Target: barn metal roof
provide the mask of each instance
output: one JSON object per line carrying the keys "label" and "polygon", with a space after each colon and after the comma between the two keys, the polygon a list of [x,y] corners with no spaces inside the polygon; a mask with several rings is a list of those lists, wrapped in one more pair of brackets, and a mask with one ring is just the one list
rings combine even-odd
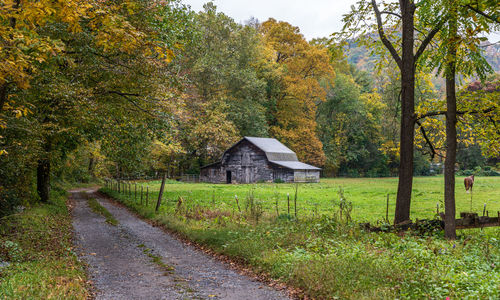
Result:
{"label": "barn metal roof", "polygon": [[269,161],[298,161],[296,154],[290,149],[277,140],[273,138],[246,137],[243,138],[247,140],[253,144],[264,152],[265,152],[266,156]]}
{"label": "barn metal roof", "polygon": [[[245,137],[239,141],[227,150],[224,152],[226,153],[231,149],[235,147],[239,144],[245,139],[263,151],[267,157],[268,161],[282,167],[294,170],[321,170],[321,169],[298,161],[296,154],[290,149],[277,140],[273,138]],[[204,166],[202,168],[210,167],[220,163],[220,161],[215,163]]]}
{"label": "barn metal roof", "polygon": [[270,162],[275,164],[289,169],[298,170],[321,170],[320,168],[304,163],[297,161],[270,161]]}

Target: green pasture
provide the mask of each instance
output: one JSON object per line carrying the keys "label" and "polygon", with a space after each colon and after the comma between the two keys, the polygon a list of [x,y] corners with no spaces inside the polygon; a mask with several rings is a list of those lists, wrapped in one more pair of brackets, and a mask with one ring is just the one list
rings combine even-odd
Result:
{"label": "green pasture", "polygon": [[[324,179],[318,184],[302,184],[298,186],[298,219],[287,217],[287,192],[291,199],[291,214],[294,214],[293,200],[295,184],[221,185],[180,183],[170,180],[165,187],[164,201],[158,214],[153,209],[161,182],[140,182],[137,186],[144,191],[141,205],[140,194],[134,195],[135,183],[131,184],[131,195],[128,190],[119,192],[105,188],[100,190],[120,201],[138,214],[216,252],[245,263],[258,273],[262,272],[279,281],[300,289],[299,296],[319,299],[499,299],[500,227],[460,230],[456,241],[443,239],[442,232],[409,232],[405,234],[379,233],[362,231],[356,223],[346,222],[346,218],[333,217],[339,210],[338,189],[343,188],[345,198],[352,202],[353,208],[352,216],[355,222],[380,220],[385,217],[386,195],[390,195],[389,219],[393,218],[397,178],[361,179]],[[434,218],[437,202],[442,210],[443,177],[421,177],[415,179],[412,208],[412,218]],[[485,201],[491,216],[499,209],[500,177],[476,177],[473,210],[481,211]],[[464,193],[461,181],[457,188],[457,211],[470,210],[470,194]],[[147,208],[146,203],[145,190],[149,190]],[[241,214],[234,196],[238,196]],[[246,203],[254,203],[247,211]],[[249,193],[253,193],[253,198],[247,199]],[[277,199],[279,212],[275,212]]]}
{"label": "green pasture", "polygon": [[[320,183],[298,184],[297,201],[297,213],[299,217],[321,214],[331,214],[338,210],[339,196],[339,189],[343,190],[345,198],[353,204],[352,216],[355,221],[376,221],[385,218],[387,195],[389,195],[389,220],[393,219],[398,178],[328,178],[322,179]],[[288,210],[287,194],[290,198],[290,213],[294,214],[294,206],[295,184],[277,184],[269,183],[228,185],[224,184],[190,183],[181,183],[169,180],[165,188],[163,210],[174,209],[179,197],[182,197],[186,206],[193,206],[212,207],[221,210],[234,211],[239,209],[234,196],[238,197],[240,208],[244,210],[247,197],[253,193],[254,199],[260,203],[267,214],[276,214],[276,199],[278,203],[278,214],[286,214]],[[443,195],[444,191],[444,179],[441,175],[433,177],[418,177],[414,179],[411,210],[412,219],[434,218],[438,205],[440,211],[444,211]],[[484,203],[491,217],[500,211],[500,177],[476,177],[472,197],[472,210],[482,215]],[[149,191],[148,200],[151,207],[157,198],[161,181],[144,182],[130,183],[131,194],[129,198],[136,199],[135,192],[135,185],[137,185],[137,201],[140,201],[140,191],[142,186],[144,204],[146,199],[146,186]],[[463,184],[463,177],[456,177],[456,197],[457,217],[460,211],[471,211],[471,194],[466,193]],[[126,189],[128,194],[128,183]]]}

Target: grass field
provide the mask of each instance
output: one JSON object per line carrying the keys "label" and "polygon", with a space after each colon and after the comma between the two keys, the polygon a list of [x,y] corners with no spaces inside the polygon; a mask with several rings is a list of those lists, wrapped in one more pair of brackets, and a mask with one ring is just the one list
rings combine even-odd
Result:
{"label": "grass field", "polygon": [[[343,189],[344,197],[353,204],[352,217],[357,221],[377,221],[385,217],[387,195],[389,195],[389,220],[393,219],[398,178],[329,178],[315,184],[299,184],[298,188],[297,203],[298,217],[310,216],[314,214],[327,215],[338,209],[339,195],[339,188]],[[253,193],[255,199],[261,203],[266,213],[276,214],[276,198],[278,202],[278,213],[288,213],[287,194],[290,194],[291,211],[295,210],[293,204],[295,189],[295,184],[272,184],[268,183],[231,185],[198,183],[178,183],[170,180],[163,197],[166,201],[166,210],[174,209],[179,196],[184,198],[185,205],[190,206],[199,205],[205,207],[215,206],[220,209],[237,210],[235,195],[239,198],[240,207],[244,206],[249,193]],[[444,211],[443,199],[444,187],[444,179],[441,175],[434,177],[416,177],[414,181],[411,214],[412,219],[434,218],[438,204],[440,211]],[[491,216],[495,216],[500,209],[500,177],[476,177],[472,199],[472,211],[482,214],[484,203]],[[463,177],[457,177],[456,196],[457,218],[460,211],[470,211],[471,203],[471,194],[466,194],[463,185]],[[161,181],[139,182],[137,186],[138,192],[137,201],[140,201],[140,188],[142,184],[144,193],[143,200],[145,202],[146,185],[149,189],[149,204],[153,205],[153,201],[157,199]],[[131,184],[131,198],[134,198],[134,184]]]}
{"label": "grass field", "polygon": [[[457,241],[444,240],[442,231],[409,232],[397,234],[391,233],[374,233],[362,231],[355,222],[381,220],[385,217],[386,195],[390,195],[389,219],[392,219],[397,182],[396,178],[370,179],[322,179],[320,184],[301,184],[298,188],[298,219],[293,218],[294,184],[218,185],[169,182],[165,189],[164,203],[157,214],[154,210],[160,182],[139,182],[138,189],[149,190],[147,207],[145,193],[141,203],[140,194],[134,195],[134,183],[130,193],[122,192],[106,188],[100,190],[117,199],[139,214],[201,245],[251,266],[255,270],[298,289],[299,297],[318,299],[447,299],[499,299],[500,292],[500,227],[459,230]],[[415,178],[412,205],[412,218],[434,218],[437,203],[442,203],[443,177],[422,177]],[[476,177],[473,210],[482,213],[482,206],[486,201],[489,212],[500,210],[500,177]],[[352,217],[355,223],[339,217],[339,188],[344,189],[344,195],[353,205]],[[470,210],[470,195],[463,191],[461,178],[457,178],[457,212]],[[291,199],[291,217],[287,215],[287,192]],[[276,198],[278,202],[278,212],[276,212]]]}

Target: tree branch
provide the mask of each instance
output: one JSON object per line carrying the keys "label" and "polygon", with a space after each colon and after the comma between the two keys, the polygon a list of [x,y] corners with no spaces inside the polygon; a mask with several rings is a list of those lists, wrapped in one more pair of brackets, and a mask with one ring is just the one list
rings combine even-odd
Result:
{"label": "tree branch", "polygon": [[417,125],[419,125],[419,128],[423,136],[431,151],[431,160],[434,159],[435,155],[437,155],[437,151],[436,153],[434,146],[433,147],[432,143],[428,137],[424,128],[420,122],[418,121],[416,121]]}
{"label": "tree branch", "polygon": [[126,96],[130,96],[139,97],[140,95],[141,94],[133,93],[128,93],[116,91],[112,91],[112,90],[110,91],[106,91],[102,94],[114,94],[125,97]]}
{"label": "tree branch", "polygon": [[500,24],[500,17],[491,16],[480,10],[476,8],[475,8],[468,4],[469,5],[465,5],[465,7],[488,19],[499,24]]}
{"label": "tree branch", "polygon": [[393,15],[401,19],[402,19],[402,16],[399,14],[389,11],[381,11],[380,14],[384,14]]}
{"label": "tree branch", "polygon": [[392,44],[391,43],[387,38],[383,29],[382,19],[381,17],[381,13],[379,10],[375,0],[371,1],[376,16],[377,22],[377,26],[379,35],[382,42],[386,47],[387,48],[400,69],[402,68],[402,60]]}
{"label": "tree branch", "polygon": [[438,24],[431,30],[422,42],[419,47],[416,53],[414,58],[415,64],[417,63],[418,59],[423,53],[428,44],[429,44],[434,37],[444,24],[445,18],[442,18]]}
{"label": "tree branch", "polygon": [[112,65],[115,65],[120,66],[133,71],[142,76],[146,77],[147,75],[133,67],[129,66],[112,59],[112,56],[116,56],[114,55],[106,55],[99,53],[95,51],[90,50],[89,52],[99,57],[103,58],[107,61]]}
{"label": "tree branch", "polygon": [[129,96],[138,97],[140,96],[140,94],[132,93],[125,93],[117,91],[106,91],[105,94],[115,94],[120,96],[124,98],[129,102],[133,104],[136,108],[154,118],[159,118],[147,110],[143,108],[133,100],[129,98],[131,97]]}

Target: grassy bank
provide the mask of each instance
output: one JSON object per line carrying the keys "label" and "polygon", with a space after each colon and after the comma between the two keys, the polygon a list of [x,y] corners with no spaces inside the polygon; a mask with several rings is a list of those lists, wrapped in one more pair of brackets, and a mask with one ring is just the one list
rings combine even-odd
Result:
{"label": "grassy bank", "polygon": [[64,191],[53,189],[51,193],[51,203],[43,204],[28,208],[19,213],[5,217],[0,220],[0,261],[2,265],[0,269],[0,298],[5,299],[86,299],[89,295],[87,290],[84,270],[82,265],[77,259],[73,251],[71,218],[66,203],[67,196]]}
{"label": "grassy bank", "polygon": [[[446,241],[439,232],[421,236],[410,233],[400,236],[390,233],[369,233],[361,231],[357,225],[346,222],[345,213],[340,219],[338,199],[332,204],[327,214],[303,214],[297,219],[287,214],[264,209],[262,202],[254,197],[241,197],[237,205],[229,205],[222,201],[210,201],[210,194],[202,195],[208,203],[200,206],[194,197],[173,199],[166,202],[158,214],[154,213],[153,205],[146,206],[127,194],[103,189],[107,193],[143,216],[159,223],[202,245],[250,265],[258,272],[264,272],[276,279],[303,290],[304,295],[320,299],[392,299],[396,298],[419,299],[427,298],[438,299],[452,298],[497,299],[500,295],[500,228],[460,231],[458,241]],[[184,184],[183,189],[195,190],[198,185]],[[177,184],[167,186],[167,190],[174,194]]]}

